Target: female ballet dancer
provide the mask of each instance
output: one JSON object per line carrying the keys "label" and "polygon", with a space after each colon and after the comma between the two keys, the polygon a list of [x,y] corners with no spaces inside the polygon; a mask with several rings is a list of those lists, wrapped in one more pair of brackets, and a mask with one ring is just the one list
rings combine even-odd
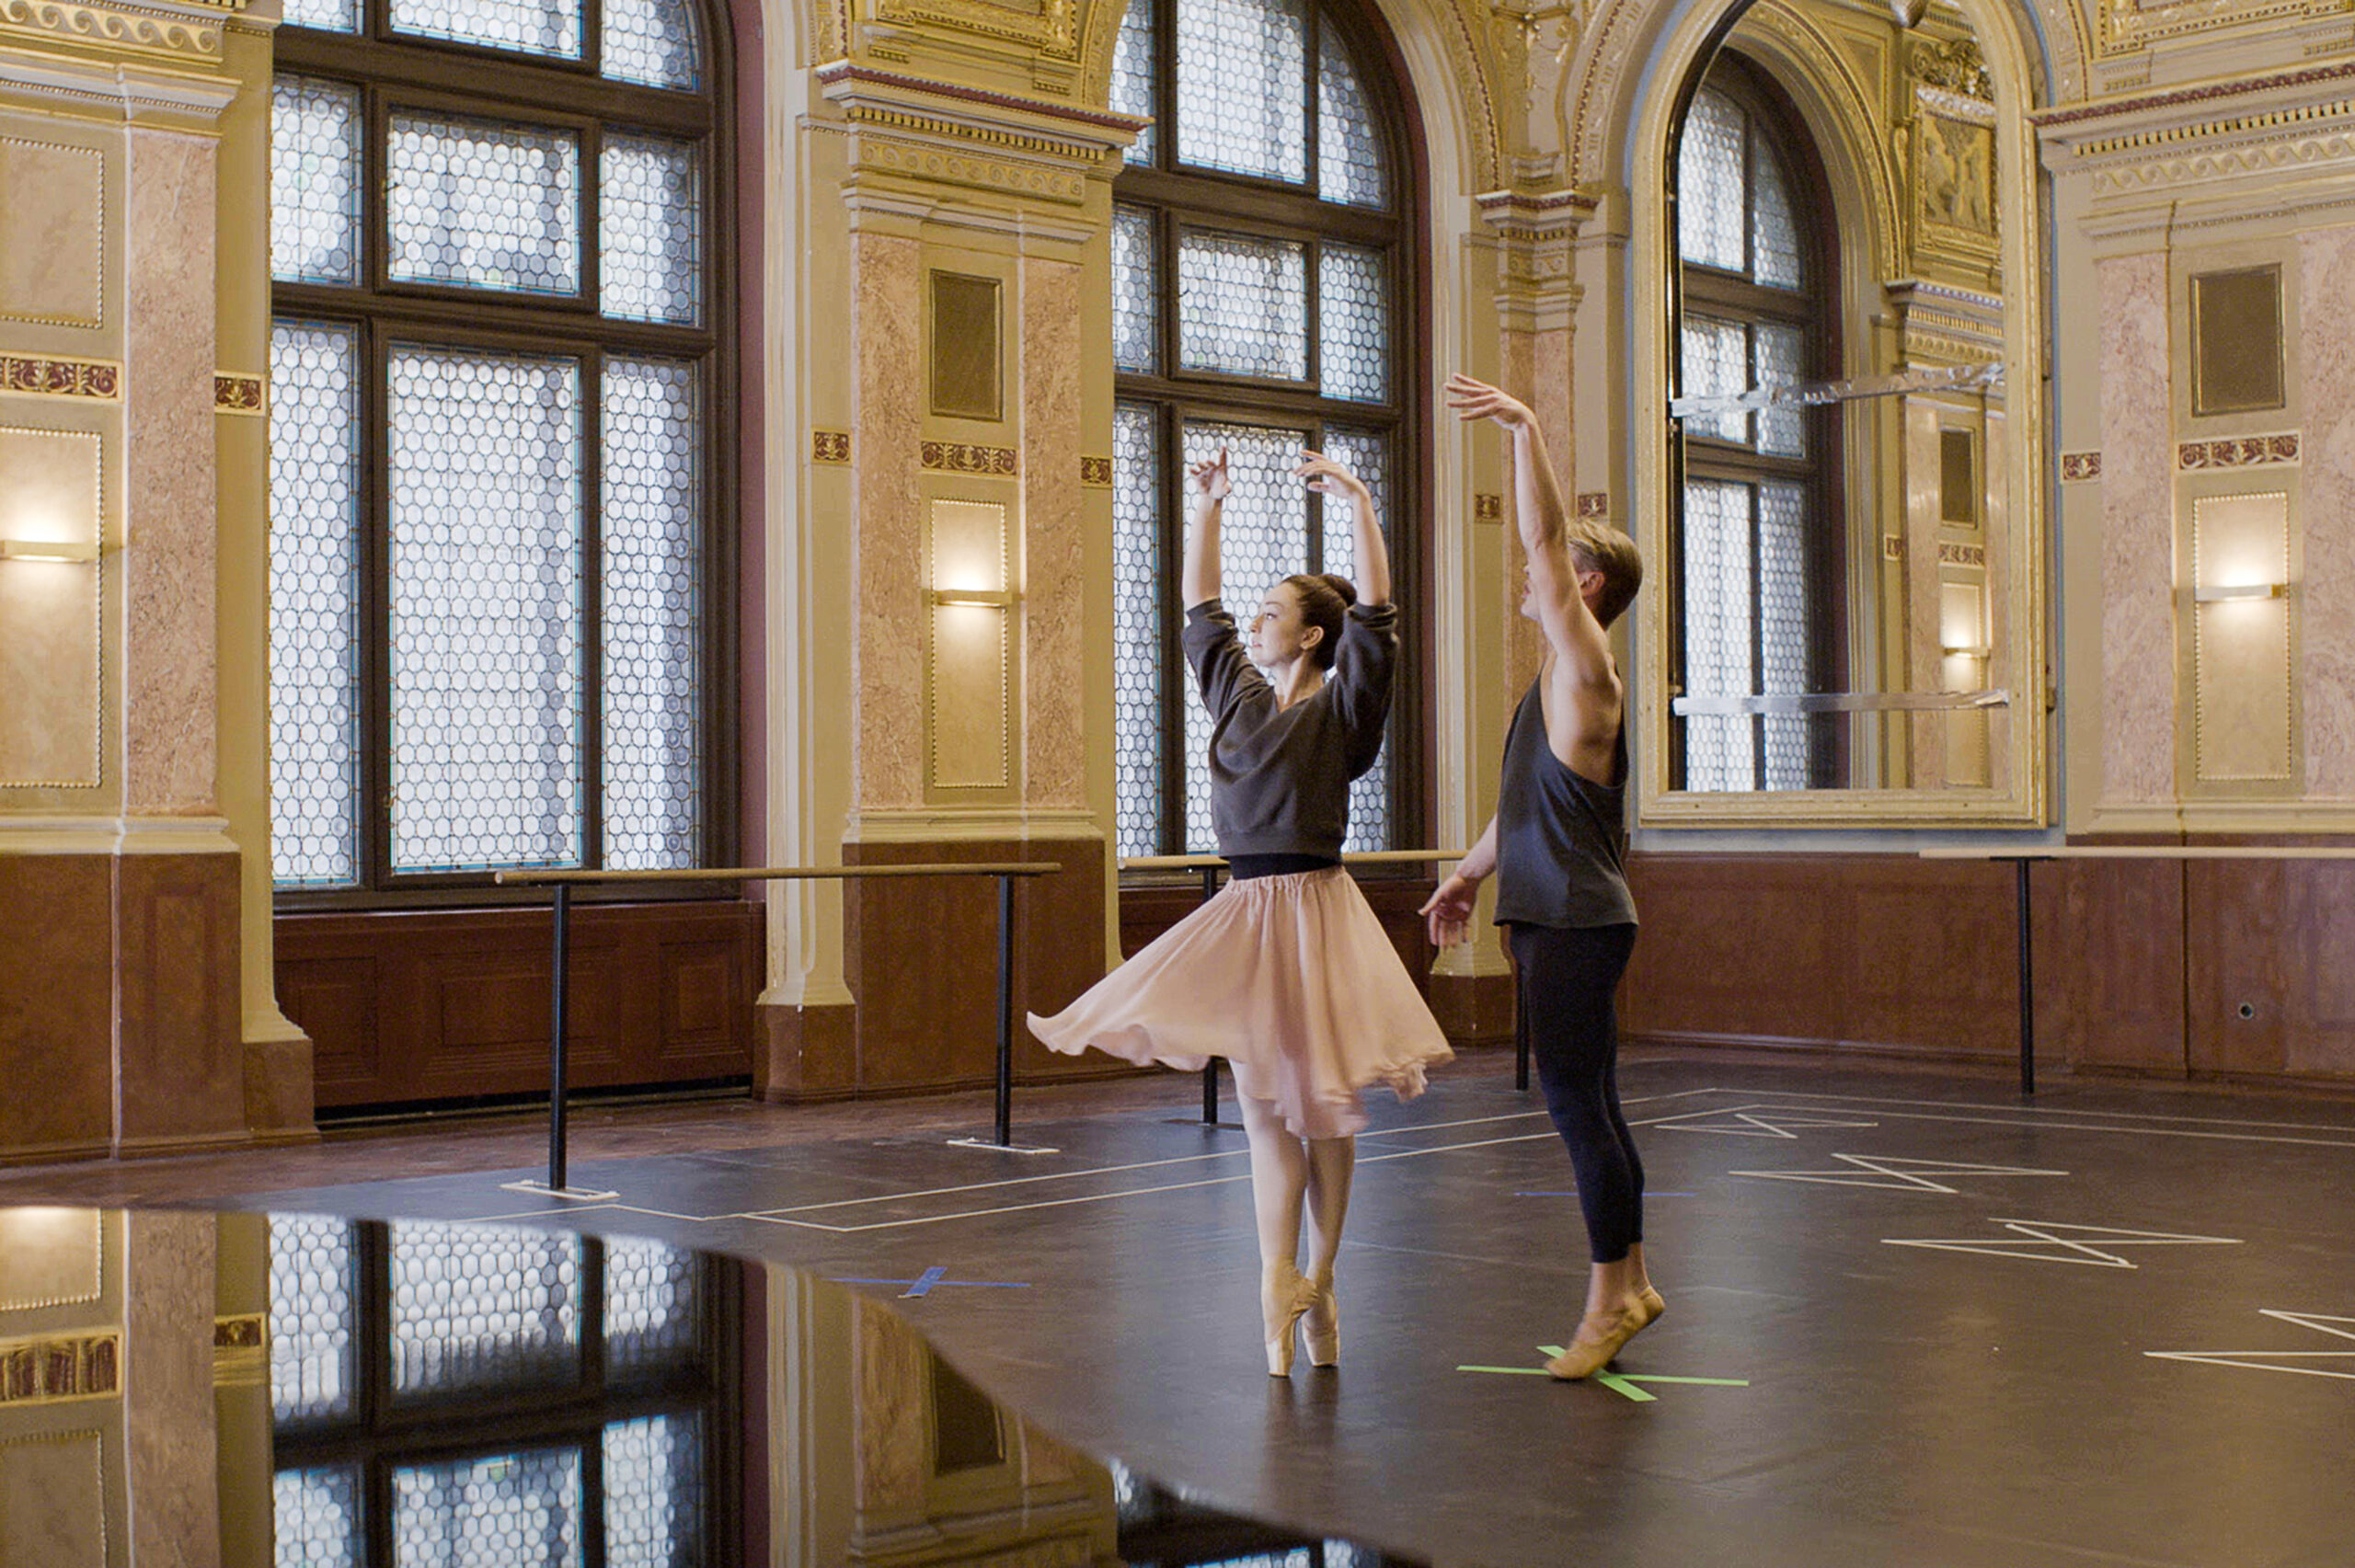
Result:
{"label": "female ballet dancer", "polygon": [[[1453,1054],[1372,910],[1341,863],[1350,783],[1374,763],[1383,741],[1397,642],[1385,547],[1369,489],[1341,465],[1309,451],[1292,473],[1316,493],[1346,497],[1352,506],[1360,586],[1331,574],[1290,576],[1269,589],[1250,621],[1248,656],[1221,597],[1220,524],[1230,480],[1225,451],[1188,469],[1190,522],[1183,563],[1184,648],[1212,720],[1211,767],[1213,827],[1233,881],[1052,1019],[1029,1016],[1031,1030],[1052,1049],[1074,1055],[1089,1046],[1129,1060],[1199,1071],[1213,1055],[1230,1060],[1248,1140],[1260,1255],[1263,1326],[1270,1375],[1289,1376],[1297,1324],[1316,1367],[1337,1363],[1338,1331],[1333,1276],[1362,1114],[1358,1091],[1381,1081],[1405,1100],[1423,1092],[1425,1068]],[[1297,1265],[1304,1199],[1312,1230],[1309,1269]]]}

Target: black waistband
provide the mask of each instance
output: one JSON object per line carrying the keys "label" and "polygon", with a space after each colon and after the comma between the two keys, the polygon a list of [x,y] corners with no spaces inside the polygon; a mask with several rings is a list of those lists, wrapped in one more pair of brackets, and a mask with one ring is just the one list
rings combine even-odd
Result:
{"label": "black waistband", "polygon": [[1305,853],[1231,854],[1227,858],[1231,880],[1239,881],[1325,869],[1341,864],[1333,857]]}

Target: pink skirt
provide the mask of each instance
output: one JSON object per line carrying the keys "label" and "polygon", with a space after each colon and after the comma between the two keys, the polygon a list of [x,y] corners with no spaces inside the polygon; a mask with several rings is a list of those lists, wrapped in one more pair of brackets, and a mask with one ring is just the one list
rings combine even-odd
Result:
{"label": "pink skirt", "polygon": [[1315,1139],[1354,1134],[1367,1123],[1358,1091],[1379,1081],[1406,1101],[1423,1092],[1426,1067],[1453,1054],[1371,907],[1346,870],[1334,867],[1232,883],[1051,1019],[1028,1015],[1031,1031],[1052,1050],[1075,1056],[1089,1047],[1132,1062],[1197,1071],[1214,1055],[1230,1060],[1239,1094],[1275,1104],[1292,1135]]}

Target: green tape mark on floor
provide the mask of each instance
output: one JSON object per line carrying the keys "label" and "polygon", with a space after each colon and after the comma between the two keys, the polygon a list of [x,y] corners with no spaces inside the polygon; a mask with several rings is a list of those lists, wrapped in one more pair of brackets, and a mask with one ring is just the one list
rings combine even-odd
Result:
{"label": "green tape mark on floor", "polygon": [[1654,1402],[1658,1397],[1637,1388],[1626,1378],[1606,1371],[1597,1371],[1591,1375],[1591,1380],[1611,1389],[1630,1400],[1638,1402]]}

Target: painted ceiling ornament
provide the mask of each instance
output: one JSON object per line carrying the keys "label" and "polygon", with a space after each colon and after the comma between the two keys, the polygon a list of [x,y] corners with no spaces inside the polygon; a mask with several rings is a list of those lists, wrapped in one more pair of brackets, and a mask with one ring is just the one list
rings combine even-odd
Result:
{"label": "painted ceiling ornament", "polygon": [[1909,29],[1918,25],[1927,11],[1928,0],[1889,0],[1890,11],[1899,27]]}
{"label": "painted ceiling ornament", "polygon": [[[1975,40],[1967,37],[1942,42],[1916,42],[1908,62],[1911,75],[1927,85],[1983,101],[1993,102],[1992,81]],[[1908,0],[1892,0],[1892,4],[1902,6]]]}

